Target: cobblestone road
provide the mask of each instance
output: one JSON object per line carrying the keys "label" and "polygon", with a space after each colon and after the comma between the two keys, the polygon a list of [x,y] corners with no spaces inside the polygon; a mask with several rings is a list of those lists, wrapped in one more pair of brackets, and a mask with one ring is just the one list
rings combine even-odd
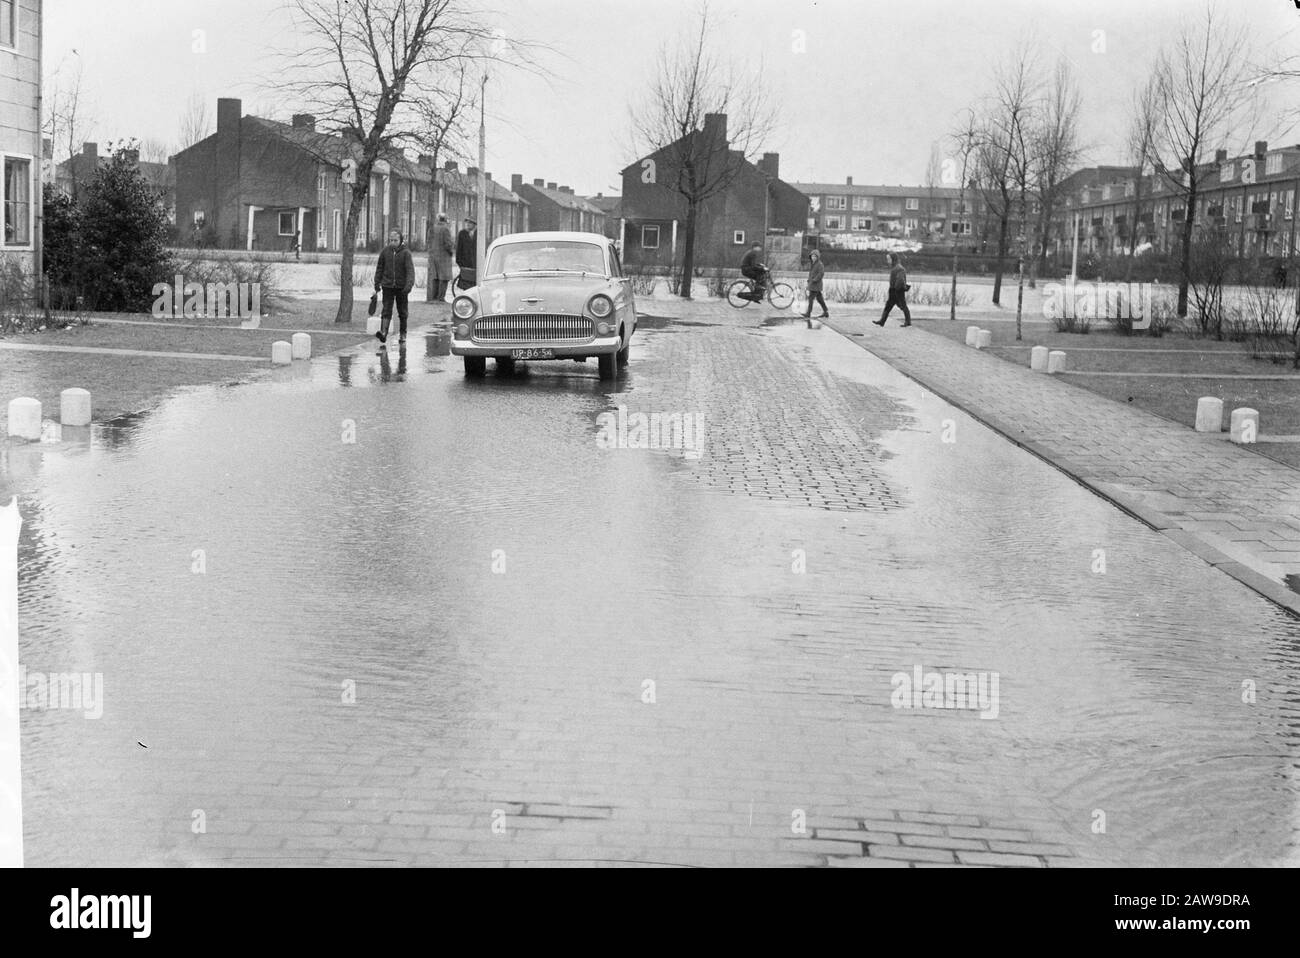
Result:
{"label": "cobblestone road", "polygon": [[[836,335],[703,310],[645,322],[626,381],[613,391],[589,367],[545,364],[472,382],[439,350],[327,356],[261,384],[194,391],[84,447],[11,449],[2,486],[17,488],[26,521],[20,548],[23,663],[30,672],[102,672],[104,716],[29,707],[22,716],[28,864],[771,864],[893,867],[942,865],[1257,864],[1295,861],[1295,625],[1284,613]],[[702,415],[708,440],[697,459],[681,449],[602,448],[598,416],[624,412]],[[905,684],[933,674],[983,676],[993,698],[940,709]]]}

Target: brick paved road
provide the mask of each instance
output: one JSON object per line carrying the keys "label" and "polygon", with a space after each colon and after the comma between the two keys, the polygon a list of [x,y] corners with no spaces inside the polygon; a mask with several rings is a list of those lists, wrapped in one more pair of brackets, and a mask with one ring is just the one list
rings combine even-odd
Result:
{"label": "brick paved road", "polygon": [[[613,392],[587,368],[541,364],[512,378],[466,381],[451,359],[413,349],[406,364],[360,352],[325,358],[266,383],[189,393],[87,447],[13,450],[7,460],[26,517],[21,550],[22,661],[30,671],[102,671],[104,717],[30,708],[22,715],[27,857],[29,864],[528,864],[566,862],[854,866],[1272,863],[1294,859],[1295,627],[1282,612],[839,337],[704,309],[676,321],[647,321],[626,380]],[[703,413],[709,442],[697,460],[680,450],[601,449],[597,416],[621,406],[632,412]],[[931,709],[894,693],[914,669],[999,676],[995,718],[971,708]]]}

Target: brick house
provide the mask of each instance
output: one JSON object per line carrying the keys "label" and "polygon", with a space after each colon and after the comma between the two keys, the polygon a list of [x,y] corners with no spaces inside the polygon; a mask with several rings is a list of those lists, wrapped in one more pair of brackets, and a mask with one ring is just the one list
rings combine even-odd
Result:
{"label": "brick house", "polygon": [[687,206],[685,199],[673,186],[683,150],[707,157],[726,157],[725,162],[736,164],[736,174],[726,189],[705,200],[700,206],[696,232],[695,266],[735,268],[751,242],[759,240],[769,247],[792,246],[797,264],[798,246],[807,222],[808,196],[779,178],[779,154],[767,152],[757,164],[747,161],[739,151],[730,150],[725,114],[707,114],[703,130],[692,131],[686,137],[630,164],[622,172],[623,188],[619,230],[623,260],[629,266],[667,269],[681,262]]}
{"label": "brick house", "polygon": [[[73,196],[79,186],[84,185],[92,179],[99,167],[107,164],[112,157],[108,154],[100,155],[96,142],[84,142],[81,153],[57,164],[54,177],[55,186],[66,195]],[[173,172],[170,164],[159,163],[139,160],[139,149],[132,148],[123,150],[128,159],[132,161],[147,182],[159,191],[160,202],[173,223],[175,220],[175,196]]]}
{"label": "brick house", "polygon": [[40,0],[0,0],[0,184],[3,190],[3,231],[0,235],[0,260],[17,262],[25,272],[34,272],[39,268],[40,232],[40,175],[44,151],[40,128],[40,59],[42,12]]}
{"label": "brick house", "polygon": [[[172,157],[176,187],[176,219],[182,238],[228,248],[290,250],[300,235],[303,250],[340,251],[351,198],[358,153],[341,137],[317,131],[315,116],[296,114],[288,124],[243,114],[239,99],[218,99],[217,132]],[[414,163],[399,150],[392,150],[376,162],[358,224],[356,247],[377,250],[391,228],[402,231],[414,249],[424,249],[430,226],[428,212],[433,160],[427,156]],[[436,207],[455,219],[474,207],[472,176],[462,178],[451,163],[440,174]],[[490,186],[489,205],[495,228],[513,232],[527,216],[520,198]]]}
{"label": "brick house", "polygon": [[[1297,251],[1297,201],[1300,196],[1300,144],[1270,150],[1267,141],[1257,141],[1252,152],[1230,159],[1225,148],[1198,168],[1198,191],[1194,228],[1197,233],[1217,230],[1237,256],[1292,257]],[[1141,181],[1141,202],[1138,206],[1136,170],[1132,167],[1104,166],[1077,171],[1063,182],[1064,200],[1056,218],[1060,248],[1069,255],[1077,215],[1080,253],[1113,254],[1127,251],[1131,240],[1137,245],[1149,244],[1157,252],[1178,252],[1186,213],[1186,198],[1162,175],[1145,175]]]}
{"label": "brick house", "polygon": [[[484,232],[485,244],[507,234],[528,231],[531,227],[532,210],[527,199],[497,183],[490,172],[485,172],[487,209],[485,217],[478,214],[478,168],[470,167],[462,174],[455,161],[446,161],[438,174],[440,209],[447,214],[449,222],[455,233],[466,216],[474,216],[479,230]],[[431,170],[432,158],[420,157],[423,169]]]}
{"label": "brick house", "polygon": [[822,247],[842,249],[868,249],[883,239],[899,239],[952,250],[953,243],[963,248],[980,248],[991,238],[996,244],[996,223],[978,189],[932,186],[855,185],[851,176],[843,184],[823,183],[798,183],[792,184],[809,198],[808,231]]}
{"label": "brick house", "polygon": [[619,239],[619,226],[622,215],[622,196],[606,196],[602,193],[598,193],[594,196],[583,197],[587,202],[601,211],[604,216],[604,235],[611,239]]}
{"label": "brick house", "polygon": [[522,174],[512,174],[511,190],[529,202],[531,227],[535,231],[568,231],[605,233],[605,215],[603,211],[583,198],[575,195],[570,187],[535,179],[529,184],[524,183]]}

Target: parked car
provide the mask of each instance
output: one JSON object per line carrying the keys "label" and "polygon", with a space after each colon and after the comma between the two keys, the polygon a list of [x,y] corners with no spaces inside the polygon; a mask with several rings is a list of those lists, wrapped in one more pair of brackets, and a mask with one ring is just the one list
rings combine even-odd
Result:
{"label": "parked car", "polygon": [[450,352],[464,358],[466,376],[482,376],[489,356],[496,359],[498,367],[508,367],[516,361],[598,358],[600,379],[614,379],[619,368],[628,362],[631,339],[636,329],[637,317],[631,280],[624,276],[614,242],[600,234],[573,232],[536,232],[507,235],[493,242],[485,254],[486,269],[480,272],[478,285],[457,296],[451,305],[455,324]]}

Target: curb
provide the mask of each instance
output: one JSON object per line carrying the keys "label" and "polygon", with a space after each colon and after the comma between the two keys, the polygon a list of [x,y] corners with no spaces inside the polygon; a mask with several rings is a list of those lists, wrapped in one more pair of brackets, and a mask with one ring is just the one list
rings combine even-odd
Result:
{"label": "curb", "polygon": [[1202,538],[1180,528],[1164,514],[1145,506],[1126,496],[1102,488],[1101,484],[1085,476],[1082,468],[1068,459],[1050,452],[1036,441],[1018,438],[1010,424],[977,408],[908,370],[901,368],[889,359],[871,350],[862,337],[846,332],[825,319],[823,325],[882,361],[901,374],[1070,478],[1102,499],[1176,543],[1203,561],[1300,619],[1300,595],[1223,553]]}

